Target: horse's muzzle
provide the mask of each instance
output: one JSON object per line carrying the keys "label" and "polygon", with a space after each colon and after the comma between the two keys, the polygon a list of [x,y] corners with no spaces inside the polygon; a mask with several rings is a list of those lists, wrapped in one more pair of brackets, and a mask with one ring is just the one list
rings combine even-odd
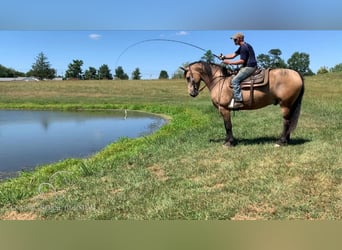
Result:
{"label": "horse's muzzle", "polygon": [[197,91],[193,91],[188,94],[192,97],[194,97],[198,96],[199,92]]}

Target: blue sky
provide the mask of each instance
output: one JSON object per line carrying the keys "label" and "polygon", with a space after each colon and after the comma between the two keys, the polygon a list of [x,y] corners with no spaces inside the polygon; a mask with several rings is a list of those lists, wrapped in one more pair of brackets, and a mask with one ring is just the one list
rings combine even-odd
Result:
{"label": "blue sky", "polygon": [[340,12],[342,7],[342,2],[338,0],[278,0],[214,0],[188,0],[184,1],[164,0],[160,1],[150,0],[126,0],[122,1],[106,0],[89,1],[85,0],[12,0],[8,1],[2,1],[0,11],[0,29],[21,30],[49,30],[53,29],[64,30],[137,30],[195,30],[252,29],[314,29],[318,30],[327,29],[341,29],[342,25]]}
{"label": "blue sky", "polygon": [[84,61],[83,71],[90,66],[97,68],[103,64],[107,64],[114,74],[114,68],[121,65],[129,76],[137,66],[145,79],[158,77],[160,70],[167,70],[170,76],[183,63],[198,60],[203,55],[203,51],[181,44],[166,42],[150,42],[131,47],[121,55],[126,48],[133,44],[148,39],[171,39],[186,42],[212,51],[217,54],[234,52],[236,48],[229,37],[237,31],[245,33],[246,41],[252,44],[257,55],[262,53],[266,54],[270,49],[279,48],[282,52],[282,57],[286,62],[294,52],[304,52],[310,55],[310,68],[315,72],[322,66],[332,67],[342,62],[342,22],[340,12],[342,8],[342,1],[338,0],[289,0],[285,1],[265,0],[235,0],[197,1],[193,0],[181,1],[127,0],[123,1],[101,0],[94,1],[78,0],[60,0],[56,1],[36,0],[13,0],[2,2],[0,10],[0,64],[26,73],[35,61],[36,56],[41,52],[46,55],[53,68],[57,69],[58,74],[63,75],[72,60],[79,59]]}
{"label": "blue sky", "polygon": [[253,46],[257,55],[262,53],[267,54],[270,49],[278,48],[282,51],[282,57],[286,62],[294,52],[304,52],[310,55],[310,67],[315,73],[321,66],[332,67],[342,62],[342,31],[332,31],[326,30],[322,31],[282,30],[194,30],[190,31],[178,30],[154,30],[146,31],[142,30],[110,31],[106,30],[90,31],[7,31],[1,30],[0,35],[0,64],[24,72],[29,71],[37,56],[41,51],[46,55],[52,67],[61,75],[65,74],[68,64],[77,59],[84,60],[83,71],[91,67],[99,68],[103,64],[107,64],[113,73],[116,66],[122,66],[126,73],[130,75],[135,68],[139,68],[144,79],[157,78],[161,70],[166,70],[170,76],[184,63],[199,60],[204,53],[203,51],[180,43],[163,41],[139,42],[150,39],[164,39],[175,40],[193,44],[216,54],[222,53],[226,54],[235,51],[236,47],[230,38],[235,32],[242,31],[245,35],[245,40]]}

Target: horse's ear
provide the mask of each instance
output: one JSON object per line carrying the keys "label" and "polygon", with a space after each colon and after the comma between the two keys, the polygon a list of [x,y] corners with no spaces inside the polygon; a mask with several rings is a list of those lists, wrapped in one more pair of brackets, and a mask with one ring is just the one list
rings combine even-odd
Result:
{"label": "horse's ear", "polygon": [[182,66],[179,68],[185,72],[188,71],[183,67]]}

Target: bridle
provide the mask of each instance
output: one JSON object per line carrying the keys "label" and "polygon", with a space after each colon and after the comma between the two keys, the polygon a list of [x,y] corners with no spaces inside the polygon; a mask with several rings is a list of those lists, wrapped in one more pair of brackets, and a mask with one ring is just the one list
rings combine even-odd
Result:
{"label": "bridle", "polygon": [[[189,75],[190,79],[190,82],[192,86],[196,89],[196,85],[195,82],[191,68],[191,65],[187,66],[189,67],[190,77]],[[198,91],[199,94],[201,92],[207,87],[205,83],[204,86],[201,87]]]}
{"label": "bridle", "polygon": [[[188,66],[189,70],[190,75],[189,73],[190,81],[191,85],[197,90],[196,85],[193,75],[191,67],[191,65]],[[198,88],[198,93],[202,92],[207,86],[205,83],[204,86],[202,86],[199,90]],[[210,82],[212,82],[217,78],[222,77],[223,80],[224,78],[224,76],[220,76],[210,79]],[[210,91],[215,87],[218,82],[217,82],[212,86],[208,87]],[[214,75],[216,74],[211,74]]]}

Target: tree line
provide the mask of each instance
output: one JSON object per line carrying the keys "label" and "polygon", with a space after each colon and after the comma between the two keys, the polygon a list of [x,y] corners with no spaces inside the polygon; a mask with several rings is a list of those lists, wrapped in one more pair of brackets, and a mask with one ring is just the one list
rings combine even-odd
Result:
{"label": "tree line", "polygon": [[[297,71],[304,76],[315,75],[309,67],[310,63],[310,58],[309,54],[302,52],[294,52],[290,58],[286,62],[281,58],[282,52],[280,49],[272,49],[268,51],[268,54],[259,54],[257,57],[258,66],[262,68],[288,68],[293,69]],[[342,62],[329,69],[328,67],[322,66],[317,72],[317,74],[320,74],[332,72],[342,72]],[[206,61],[213,62],[215,61],[215,56],[209,49],[202,57],[201,59]]]}
{"label": "tree line", "polygon": [[[118,66],[115,70],[115,74],[113,75],[107,64],[103,64],[97,69],[94,67],[90,67],[83,72],[82,68],[83,64],[83,60],[75,59],[69,65],[64,76],[58,76],[67,79],[99,80],[106,79],[110,80],[114,79],[129,80],[127,79],[137,80],[141,80],[141,73],[139,68],[135,68],[131,75],[131,79],[121,66]],[[280,49],[270,49],[267,54],[259,54],[257,57],[259,67],[266,68],[290,68],[296,70],[304,76],[315,75],[309,67],[310,63],[310,58],[309,54],[301,52],[294,52],[290,58],[285,62],[281,57],[282,53]],[[43,52],[40,52],[36,58],[30,70],[26,73],[20,72],[10,68],[7,68],[0,64],[0,77],[14,77],[33,76],[41,79],[52,79],[57,77],[56,70],[52,68],[46,56]],[[342,62],[329,69],[328,67],[322,66],[317,72],[317,74],[322,74],[332,72],[342,72]],[[215,62],[215,56],[209,49],[200,59],[210,62]],[[170,79],[166,70],[160,70],[159,79]],[[182,78],[184,73],[178,70],[173,74],[172,78]]]}
{"label": "tree line", "polygon": [[[94,80],[100,80],[105,79],[110,80],[115,79],[128,80],[129,76],[125,72],[122,67],[123,66],[118,66],[115,70],[114,76],[107,64],[103,64],[97,69],[91,66],[83,72],[82,68],[83,64],[83,60],[76,59],[69,64],[64,76],[57,76],[66,79],[71,79]],[[10,68],[6,68],[6,67],[0,64],[0,77],[17,77],[32,76],[36,77],[41,80],[46,79],[53,79],[57,77],[56,69],[52,68],[50,63],[46,55],[41,51],[36,58],[30,70],[26,73],[20,72]],[[141,69],[137,68],[132,72],[131,79],[136,80],[141,80],[141,75],[140,70]],[[168,79],[169,77],[167,71],[161,69],[159,79]]]}

